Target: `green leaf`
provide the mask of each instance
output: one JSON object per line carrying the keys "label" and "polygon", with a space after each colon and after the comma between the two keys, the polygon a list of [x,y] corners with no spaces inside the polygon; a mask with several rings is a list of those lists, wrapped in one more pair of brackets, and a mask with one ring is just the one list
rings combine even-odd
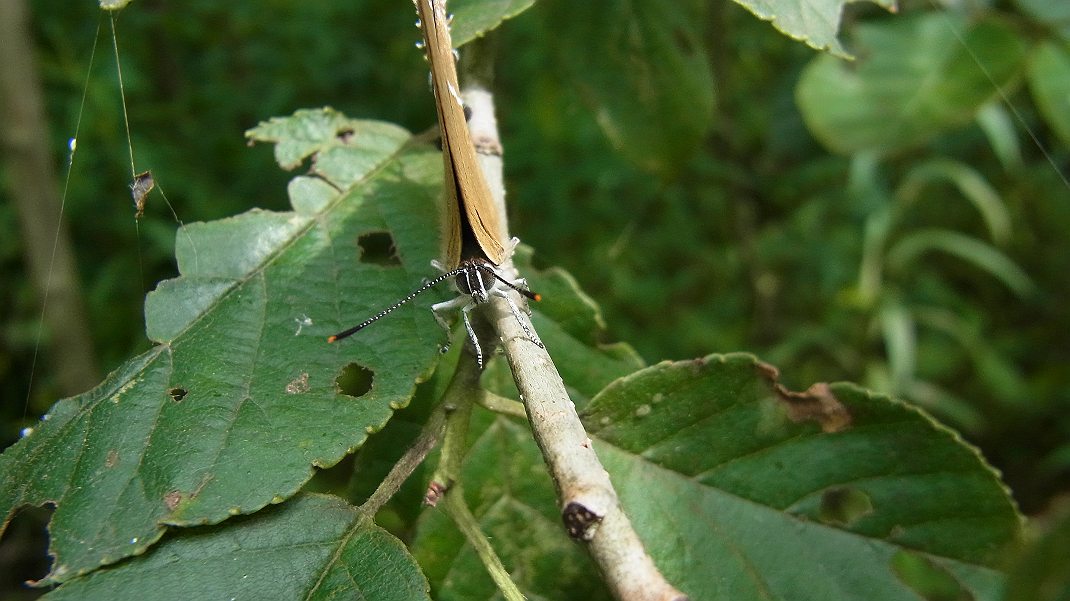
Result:
{"label": "green leaf", "polygon": [[[817,50],[826,50],[845,59],[851,56],[845,51],[836,38],[840,23],[843,9],[850,0],[735,0],[737,4],[741,5],[760,19],[768,21],[779,31],[790,38],[800,41]],[[895,0],[871,0],[888,10],[893,10],[897,7]]]}
{"label": "green leaf", "polygon": [[861,25],[856,29],[854,49],[862,57],[850,64],[827,55],[817,57],[805,68],[796,90],[797,100],[809,129],[824,144],[834,151],[847,154],[868,150],[890,153],[921,144],[945,130],[971,122],[987,102],[998,95],[1000,88],[1010,85],[1019,71],[1025,50],[1019,35],[1007,23],[991,18],[970,25],[948,13],[928,13]]}
{"label": "green leaf", "polygon": [[1030,89],[1041,113],[1065,145],[1070,146],[1070,51],[1065,44],[1058,44],[1051,42],[1042,42],[1033,52],[1028,67],[1028,78]]}
{"label": "green leaf", "polygon": [[982,241],[954,231],[939,229],[921,229],[905,236],[889,249],[887,257],[889,266],[896,269],[904,269],[906,265],[916,260],[924,253],[936,250],[952,255],[969,262],[996,278],[1021,297],[1025,297],[1035,292],[1035,286],[1027,274],[1008,257],[997,249]]}
{"label": "green leaf", "polygon": [[[408,133],[388,124],[348,120],[328,110],[304,111],[253,130],[253,139],[273,139],[290,147],[282,158],[288,164],[311,155],[314,176],[301,176],[290,188],[295,213],[255,211],[217,222],[191,225],[178,231],[177,255],[181,277],[162,283],[146,300],[147,331],[160,345],[121,366],[93,391],[56,403],[39,428],[0,455],[0,511],[5,524],[20,505],[54,504],[50,552],[56,559],[45,583],[60,582],[145,550],[161,537],[167,525],[212,524],[290,497],[310,478],[314,466],[331,466],[385,424],[395,409],[406,405],[416,386],[433,368],[444,336],[428,309],[434,294],[425,295],[354,338],[328,346],[326,337],[370,315],[407,294],[432,272],[428,262],[438,254],[438,204],[442,178],[440,154],[430,148],[408,148]],[[388,234],[396,255],[386,264],[362,260],[362,236]],[[358,387],[335,381],[349,364]]]}
{"label": "green leaf", "polygon": [[972,203],[983,219],[993,240],[999,243],[1007,243],[1011,234],[1011,220],[1009,210],[997,191],[977,169],[959,161],[938,158],[926,160],[911,168],[896,191],[897,197],[905,203],[915,202],[924,186],[932,181],[946,180],[955,186],[963,197]]}
{"label": "green leaf", "polygon": [[282,506],[231,521],[228,525],[181,531],[144,555],[69,582],[43,597],[49,601],[97,599],[115,601],[186,599],[303,599],[308,600],[359,599],[371,601],[406,601],[429,598],[426,580],[402,543],[338,498],[319,495],[301,495]]}
{"label": "green leaf", "polygon": [[933,601],[972,601],[973,597],[964,588],[949,571],[931,561],[922,554],[900,550],[892,559],[892,568],[899,580],[923,599]]}
{"label": "green leaf", "polygon": [[916,328],[914,317],[905,305],[890,299],[882,305],[878,316],[883,334],[884,344],[892,379],[891,390],[899,392],[906,390],[916,375],[917,353]]}
{"label": "green leaf", "polygon": [[895,560],[903,550],[922,557],[979,600],[997,600],[1003,578],[994,568],[1019,532],[1019,517],[1005,487],[977,453],[954,434],[915,409],[848,384],[816,385],[805,393],[789,393],[775,382],[775,370],[747,355],[735,354],[653,366],[609,385],[582,414],[586,425],[641,538],[668,579],[695,599],[812,599],[816,600],[857,599],[861,590],[869,600],[914,599],[913,588],[895,573]]}
{"label": "green leaf", "polygon": [[452,0],[448,5],[450,11],[454,14],[455,18],[451,27],[451,37],[454,47],[459,47],[479,37],[496,28],[505,20],[516,16],[534,4],[534,0]]}
{"label": "green leaf", "polygon": [[694,151],[712,124],[714,94],[710,66],[706,57],[702,37],[705,9],[702,2],[666,2],[658,0],[589,1],[543,0],[539,12],[544,17],[543,34],[552,39],[559,71],[575,85],[605,134],[617,150],[644,169],[667,176],[672,175]]}
{"label": "green leaf", "polygon": [[1004,601],[1065,601],[1070,598],[1070,513],[1064,506],[1061,511],[1057,511],[1042,522],[1047,530],[1029,545],[1010,568]]}
{"label": "green leaf", "polygon": [[1055,31],[1065,39],[1070,41],[1070,5],[1064,2],[1048,0],[1014,0],[1020,9],[1031,15],[1045,25]]}
{"label": "green leaf", "polygon": [[1021,148],[1018,138],[1017,125],[1007,108],[999,101],[992,101],[982,107],[977,116],[977,123],[985,134],[995,154],[1006,171],[1013,171],[1021,168],[1023,164]]}

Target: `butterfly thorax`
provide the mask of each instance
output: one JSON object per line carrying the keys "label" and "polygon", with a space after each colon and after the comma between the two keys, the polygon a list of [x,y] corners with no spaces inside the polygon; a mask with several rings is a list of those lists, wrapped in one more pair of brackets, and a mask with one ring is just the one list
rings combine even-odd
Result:
{"label": "butterfly thorax", "polygon": [[464,270],[454,278],[455,284],[461,293],[469,295],[478,303],[485,303],[488,299],[488,294],[497,283],[493,264],[483,258],[466,259],[459,267]]}

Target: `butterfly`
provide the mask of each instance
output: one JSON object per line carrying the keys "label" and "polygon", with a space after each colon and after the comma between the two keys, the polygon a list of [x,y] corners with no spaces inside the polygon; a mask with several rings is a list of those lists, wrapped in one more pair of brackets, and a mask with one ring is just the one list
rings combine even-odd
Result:
{"label": "butterfly", "polygon": [[504,221],[479,164],[458,82],[456,58],[449,31],[450,18],[442,0],[414,0],[419,18],[417,22],[423,33],[423,44],[429,65],[441,136],[445,179],[444,223],[442,261],[433,261],[432,265],[443,272],[394,304],[357,325],[327,338],[330,343],[349,337],[442,282],[451,279],[460,293],[458,297],[432,306],[433,315],[449,336],[450,329],[442,313],[460,309],[467,332],[475,350],[479,368],[483,367],[482,349],[468,316],[474,307],[489,301],[492,295],[504,298],[529,339],[539,346],[544,346],[520,317],[520,309],[507,292],[511,290],[537,302],[541,297],[527,289],[525,280],[511,282],[499,271],[499,266],[510,258],[519,240],[515,238],[504,244],[505,230]]}

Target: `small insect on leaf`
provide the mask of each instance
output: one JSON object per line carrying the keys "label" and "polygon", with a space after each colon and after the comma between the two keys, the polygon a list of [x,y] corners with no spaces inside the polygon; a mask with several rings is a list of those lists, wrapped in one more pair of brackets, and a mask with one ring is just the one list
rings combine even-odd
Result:
{"label": "small insect on leaf", "polygon": [[130,185],[131,193],[135,208],[135,219],[139,219],[143,216],[147,197],[150,192],[154,189],[155,185],[154,179],[151,171],[146,171],[136,175]]}

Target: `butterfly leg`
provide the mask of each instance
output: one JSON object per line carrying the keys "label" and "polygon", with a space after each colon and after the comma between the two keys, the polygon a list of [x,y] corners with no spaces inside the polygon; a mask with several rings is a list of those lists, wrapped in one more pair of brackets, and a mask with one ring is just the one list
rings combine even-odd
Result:
{"label": "butterfly leg", "polygon": [[537,338],[535,334],[525,323],[521,318],[520,309],[509,295],[504,290],[496,289],[492,291],[496,296],[500,296],[506,300],[514,317],[527,335],[528,339],[541,348],[545,348],[542,342]]}
{"label": "butterfly leg", "polygon": [[[434,316],[436,320],[446,333],[446,343],[440,348],[440,352],[444,354],[450,349],[451,330],[442,313],[459,309],[463,309],[470,304],[470,297],[466,296],[459,296],[450,300],[434,304],[431,308]],[[467,316],[465,319],[467,324]]]}
{"label": "butterfly leg", "polygon": [[461,310],[464,324],[476,353],[477,363],[480,370],[483,370],[483,354],[477,337],[469,319],[469,313],[476,305],[473,303],[468,303]]}

